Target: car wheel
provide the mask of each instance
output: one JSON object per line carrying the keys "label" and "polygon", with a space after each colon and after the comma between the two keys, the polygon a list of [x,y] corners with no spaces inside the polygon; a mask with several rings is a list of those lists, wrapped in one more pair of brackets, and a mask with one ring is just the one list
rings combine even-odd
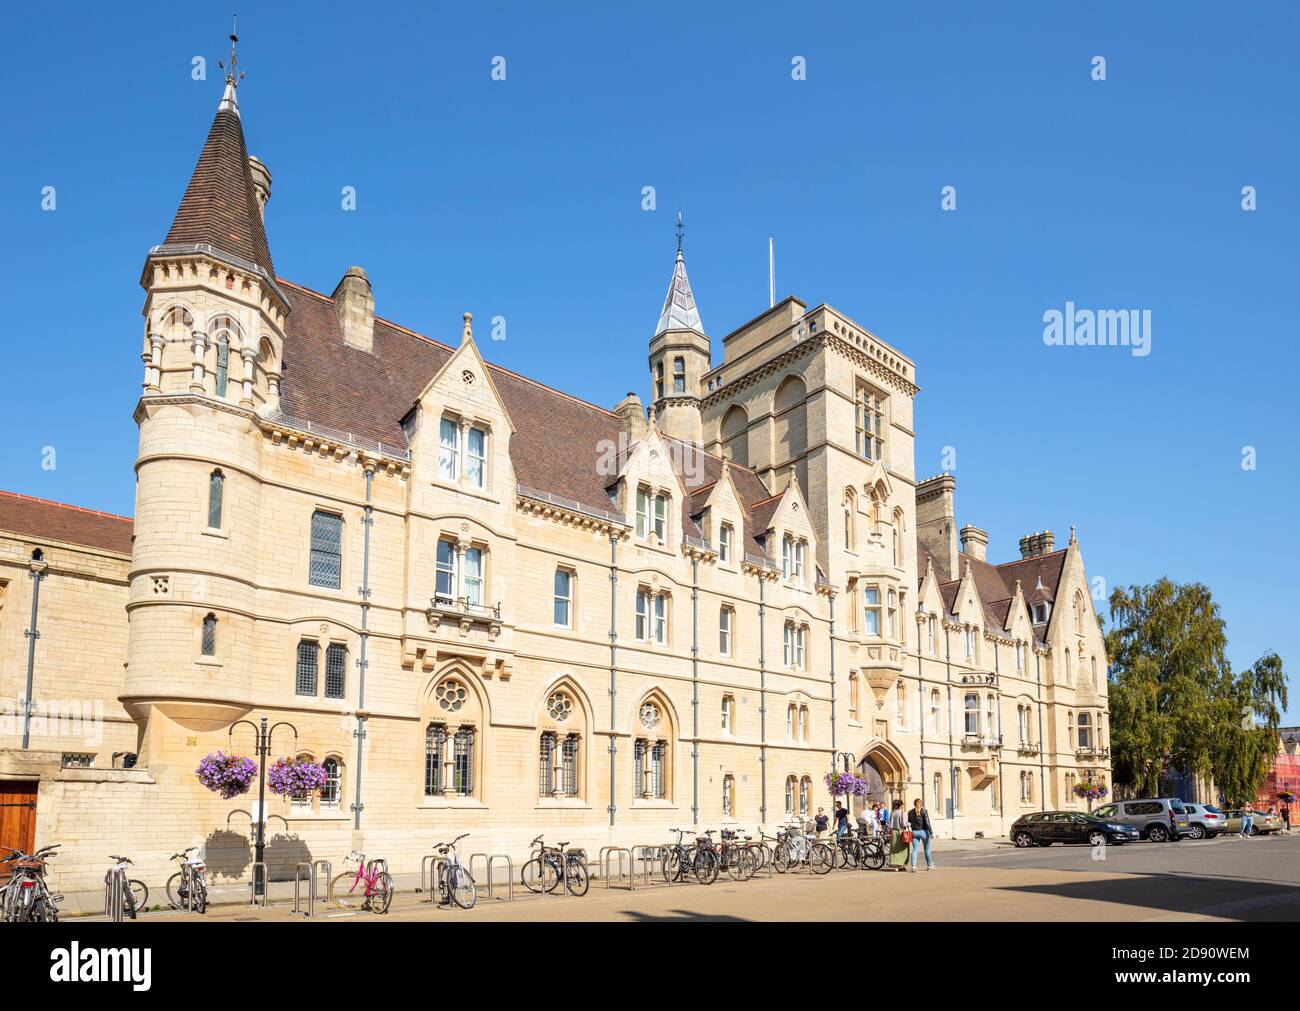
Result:
{"label": "car wheel", "polygon": [[1029,848],[1035,846],[1035,841],[1030,833],[1022,831],[1015,834],[1013,841],[1018,848]]}
{"label": "car wheel", "polygon": [[1167,842],[1169,838],[1169,831],[1162,826],[1157,825],[1148,829],[1147,837],[1151,842],[1162,843]]}
{"label": "car wheel", "polygon": [[1199,825],[1193,825],[1190,830],[1191,839],[1200,840],[1206,838],[1207,834],[1203,826]]}
{"label": "car wheel", "polygon": [[1089,844],[1095,848],[1107,845],[1109,841],[1107,834],[1099,830],[1095,830],[1090,833],[1088,838]]}

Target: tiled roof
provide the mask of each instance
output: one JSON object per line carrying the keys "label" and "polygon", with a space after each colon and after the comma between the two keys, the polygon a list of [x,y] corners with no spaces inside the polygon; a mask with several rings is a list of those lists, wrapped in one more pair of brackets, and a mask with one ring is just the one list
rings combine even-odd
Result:
{"label": "tiled roof", "polygon": [[0,531],[15,534],[34,541],[59,541],[88,546],[129,555],[132,549],[133,521],[129,518],[0,490]]}
{"label": "tiled roof", "polygon": [[260,266],[273,278],[274,269],[250,172],[240,116],[223,101],[214,119],[190,181],[166,238],[167,243],[207,244]]}
{"label": "tiled roof", "polygon": [[[344,343],[332,298],[283,279],[277,279],[291,306],[285,333],[281,393],[283,413],[398,448],[408,445],[401,421],[434,376],[454,354],[454,348],[377,317],[373,329],[373,354]],[[623,423],[612,412],[577,399],[490,363],[487,368],[515,428],[509,449],[519,484],[573,501],[588,509],[606,513],[612,505],[607,490],[614,477],[597,468],[602,441],[618,446]],[[690,515],[698,512],[708,494],[695,498],[721,476],[722,459],[702,452],[700,467],[681,466],[688,454],[673,453],[689,497],[682,531],[692,536],[701,536]],[[752,470],[731,464],[732,478],[744,505],[751,506],[769,497],[765,484]],[[746,551],[760,551],[755,537],[763,531],[747,516]]]}
{"label": "tiled roof", "polygon": [[[1066,550],[1062,549],[1048,554],[995,565],[963,554],[959,555],[959,571],[964,574],[967,562],[984,609],[986,624],[989,628],[1005,629],[1017,580],[1027,605],[1043,600],[1054,600],[1063,573]],[[948,612],[952,614],[956,601],[956,592],[961,582],[960,578],[941,581],[939,588]],[[930,557],[918,541],[918,572],[923,578],[925,560]],[[936,576],[941,579],[939,563],[935,560]],[[1040,578],[1044,589],[1037,590]]]}

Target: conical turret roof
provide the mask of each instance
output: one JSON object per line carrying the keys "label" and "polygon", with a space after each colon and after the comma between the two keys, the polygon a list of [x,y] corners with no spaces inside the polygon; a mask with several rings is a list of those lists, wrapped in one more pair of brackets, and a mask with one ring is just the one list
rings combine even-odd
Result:
{"label": "conical turret roof", "polygon": [[704,335],[704,330],[685,268],[683,254],[679,248],[668,291],[654,336],[670,330],[691,330]]}

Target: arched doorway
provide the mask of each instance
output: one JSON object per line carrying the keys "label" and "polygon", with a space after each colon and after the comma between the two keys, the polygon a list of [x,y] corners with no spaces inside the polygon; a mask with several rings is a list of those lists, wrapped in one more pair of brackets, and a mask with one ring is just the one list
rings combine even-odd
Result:
{"label": "arched doorway", "polygon": [[907,761],[897,748],[885,740],[876,740],[868,744],[856,767],[857,774],[868,780],[868,791],[865,797],[854,798],[852,808],[855,816],[875,803],[891,804],[894,799],[904,799],[903,795],[907,781]]}

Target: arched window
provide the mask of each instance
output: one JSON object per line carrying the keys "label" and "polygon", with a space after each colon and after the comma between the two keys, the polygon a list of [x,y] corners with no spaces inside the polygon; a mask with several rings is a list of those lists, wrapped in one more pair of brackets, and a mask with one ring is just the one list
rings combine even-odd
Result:
{"label": "arched window", "polygon": [[903,551],[905,528],[904,517],[901,510],[895,510],[893,516],[892,535],[893,563],[896,568],[902,568],[904,564]]}
{"label": "arched window", "polygon": [[337,758],[327,757],[322,764],[325,772],[325,783],[320,794],[320,808],[338,808],[340,804],[342,771],[340,763]]}
{"label": "arched window", "polygon": [[721,706],[721,728],[723,733],[734,734],[735,720],[735,701],[734,696],[727,694],[723,696]]}
{"label": "arched window", "polygon": [[803,777],[800,783],[800,814],[805,817],[810,813],[812,805],[812,785],[810,777]]}
{"label": "arched window", "polygon": [[793,704],[789,704],[787,708],[787,725],[786,730],[788,739],[794,739],[795,735],[795,725],[796,711],[797,707]]}
{"label": "arched window", "polygon": [[201,639],[201,655],[214,658],[216,650],[217,620],[215,614],[210,613],[203,617]]}
{"label": "arched window", "polygon": [[906,728],[907,724],[906,712],[907,706],[907,691],[905,682],[900,679],[896,684],[896,723],[899,728]]}
{"label": "arched window", "polygon": [[938,772],[933,774],[932,793],[932,809],[936,812],[936,816],[942,817],[942,774]]}
{"label": "arched window", "polygon": [[795,797],[796,791],[796,777],[793,775],[787,776],[785,792],[785,812],[787,816],[792,816],[794,812]]}
{"label": "arched window", "polygon": [[217,338],[216,350],[215,392],[218,397],[225,397],[227,392],[229,365],[229,341],[226,333],[222,332]]}
{"label": "arched window", "polygon": [[552,691],[547,698],[539,751],[539,794],[540,798],[577,797],[581,795],[581,737],[585,729],[585,712],[569,689],[561,687]]}
{"label": "arched window", "polygon": [[466,679],[457,673],[438,680],[424,704],[425,718],[425,794],[429,796],[472,796],[476,794],[480,777],[480,737],[477,727],[482,724],[483,716],[478,697]]}
{"label": "arched window", "polygon": [[735,813],[735,785],[734,776],[730,774],[726,774],[723,778],[722,812],[724,817],[733,817]]}
{"label": "arched window", "polygon": [[637,711],[636,737],[633,742],[633,797],[655,800],[669,799],[671,782],[670,749],[673,727],[668,715],[666,703],[656,693],[642,701]]}
{"label": "arched window", "polygon": [[743,407],[734,404],[723,417],[721,432],[724,449],[724,455],[728,455],[732,462],[743,467],[749,464],[748,441],[748,417]]}
{"label": "arched window", "polygon": [[223,472],[219,469],[211,471],[209,483],[208,527],[215,530],[221,528],[222,524],[224,477]]}
{"label": "arched window", "polygon": [[347,657],[347,647],[340,643],[331,643],[326,649],[326,667],[324,689],[324,698],[342,699],[345,697]]}
{"label": "arched window", "polygon": [[938,735],[941,729],[940,708],[940,692],[936,689],[932,689],[930,695],[930,729],[932,734]]}
{"label": "arched window", "polygon": [[849,720],[860,720],[860,688],[859,677],[856,672],[849,673]]}
{"label": "arched window", "polygon": [[856,524],[857,500],[855,491],[850,487],[844,494],[844,546],[846,550],[852,551],[856,550]]}

